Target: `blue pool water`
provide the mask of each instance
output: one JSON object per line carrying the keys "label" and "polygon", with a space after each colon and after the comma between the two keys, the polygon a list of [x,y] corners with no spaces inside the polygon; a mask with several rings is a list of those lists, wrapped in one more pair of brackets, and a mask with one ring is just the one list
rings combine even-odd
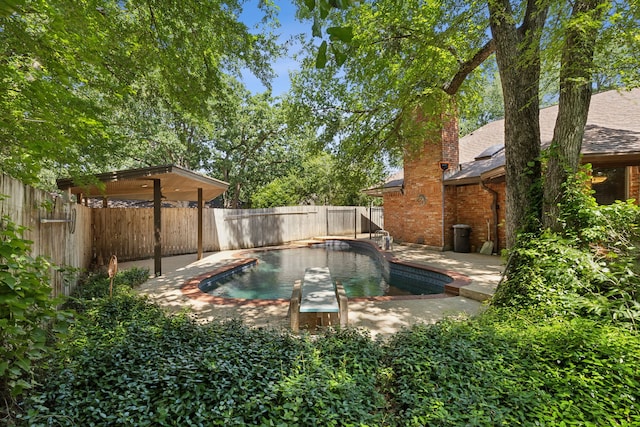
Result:
{"label": "blue pool water", "polygon": [[443,293],[443,285],[430,280],[427,275],[408,269],[392,269],[390,275],[388,266],[386,270],[380,260],[372,250],[359,247],[353,247],[344,242],[330,242],[310,247],[251,252],[245,256],[258,259],[257,265],[242,270],[230,275],[212,277],[201,282],[200,287],[202,291],[215,296],[230,298],[265,299],[290,298],[294,282],[303,278],[305,267],[329,267],[333,281],[341,281],[348,298],[390,295],[433,294]]}

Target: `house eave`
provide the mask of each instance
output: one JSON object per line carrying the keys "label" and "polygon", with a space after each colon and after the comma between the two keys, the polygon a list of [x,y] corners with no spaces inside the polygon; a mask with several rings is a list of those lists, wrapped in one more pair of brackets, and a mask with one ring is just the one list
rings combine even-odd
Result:
{"label": "house eave", "polygon": [[86,197],[103,197],[122,200],[154,200],[153,180],[161,180],[161,190],[163,199],[174,201],[195,201],[199,200],[198,189],[202,192],[203,200],[208,201],[213,199],[226,191],[230,184],[174,165],[165,165],[144,168],[115,171],[88,176],[86,183],[78,182],[73,178],[63,178],[57,180],[57,185],[60,190],[69,191],[73,194],[82,194]]}
{"label": "house eave", "polygon": [[581,161],[583,164],[590,163],[601,167],[630,166],[640,166],[640,152],[611,152],[607,153],[589,153],[583,154]]}
{"label": "house eave", "polygon": [[374,188],[363,190],[361,192],[367,195],[375,197],[382,197],[386,194],[402,193],[402,186],[398,186],[396,187],[392,187]]}
{"label": "house eave", "polygon": [[478,175],[454,179],[445,180],[444,185],[451,186],[459,186],[464,185],[477,184],[483,181],[494,179],[505,175],[505,170],[504,166],[501,166],[485,171]]}

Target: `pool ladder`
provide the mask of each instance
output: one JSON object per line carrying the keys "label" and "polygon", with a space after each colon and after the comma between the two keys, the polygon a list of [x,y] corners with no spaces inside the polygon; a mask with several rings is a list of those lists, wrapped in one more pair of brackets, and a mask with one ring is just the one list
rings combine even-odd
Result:
{"label": "pool ladder", "polygon": [[388,231],[382,229],[375,232],[374,239],[382,250],[393,250],[393,238]]}

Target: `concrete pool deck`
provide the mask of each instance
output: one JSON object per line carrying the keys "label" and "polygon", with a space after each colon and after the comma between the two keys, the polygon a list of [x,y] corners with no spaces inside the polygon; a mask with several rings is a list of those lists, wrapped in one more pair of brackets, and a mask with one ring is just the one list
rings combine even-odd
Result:
{"label": "concrete pool deck", "polygon": [[[349,302],[349,326],[368,329],[372,336],[387,336],[415,323],[434,323],[446,317],[457,316],[472,316],[481,312],[485,306],[482,302],[493,294],[500,280],[504,266],[500,257],[473,253],[440,252],[427,249],[420,245],[395,244],[391,253],[400,260],[452,271],[466,275],[471,279],[471,284],[460,289],[460,295],[444,298],[405,300]],[[163,276],[151,278],[137,289],[140,294],[148,296],[152,300],[171,311],[180,311],[188,307],[200,321],[205,322],[217,319],[240,318],[249,326],[272,328],[289,328],[288,304],[260,304],[242,305],[214,304],[191,298],[181,291],[182,285],[191,278],[222,267],[236,259],[234,255],[248,250],[232,250],[204,254],[203,259],[196,261],[196,254],[163,258]],[[153,271],[153,259],[119,263],[119,271],[134,267],[146,267]]]}

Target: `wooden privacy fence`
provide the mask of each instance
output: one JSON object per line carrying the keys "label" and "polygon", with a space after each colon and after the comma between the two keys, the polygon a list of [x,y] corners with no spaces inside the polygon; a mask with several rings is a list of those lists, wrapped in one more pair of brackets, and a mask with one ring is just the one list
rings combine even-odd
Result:
{"label": "wooden privacy fence", "polygon": [[[33,241],[32,248],[32,256],[45,256],[56,265],[82,269],[88,267],[91,260],[92,235],[91,230],[91,209],[83,206],[66,202],[63,198],[51,194],[25,185],[19,181],[0,173],[0,195],[6,196],[5,200],[0,200],[0,216],[7,216],[14,222],[28,228],[24,234],[24,238]],[[51,269],[51,284],[54,295],[69,294],[75,282],[65,280],[65,276],[61,272]]]}
{"label": "wooden privacy fence", "polygon": [[370,206],[369,209],[369,213],[368,218],[364,218],[367,222],[366,229],[368,233],[372,233],[379,230],[384,229],[384,211],[383,207],[379,206]]}
{"label": "wooden privacy fence", "polygon": [[[77,269],[88,269],[92,262],[104,266],[113,254],[121,261],[150,258],[154,255],[154,221],[152,208],[91,208],[70,202],[59,196],[35,189],[0,173],[0,195],[8,196],[0,201],[0,215],[7,216],[14,222],[28,228],[23,237],[32,241],[32,256],[44,255],[55,265]],[[365,207],[307,206],[294,206],[263,209],[203,209],[203,250],[208,252],[224,250],[270,246],[292,241],[327,235],[353,236],[383,227],[380,211]],[[161,240],[163,256],[196,253],[198,248],[197,233],[198,225],[197,208],[161,208]],[[51,269],[51,282],[54,295],[69,294],[75,282],[65,281],[62,273]]]}
{"label": "wooden privacy fence", "polygon": [[[263,209],[203,209],[203,248],[205,252],[276,245],[291,241],[306,239],[316,236],[333,235],[352,236],[370,231],[369,207],[295,206]],[[120,261],[148,258],[154,255],[153,208],[98,208],[93,210],[94,250],[98,263],[105,263],[111,255],[117,255]],[[162,208],[161,213],[161,239],[163,257],[197,252],[197,208]]]}

